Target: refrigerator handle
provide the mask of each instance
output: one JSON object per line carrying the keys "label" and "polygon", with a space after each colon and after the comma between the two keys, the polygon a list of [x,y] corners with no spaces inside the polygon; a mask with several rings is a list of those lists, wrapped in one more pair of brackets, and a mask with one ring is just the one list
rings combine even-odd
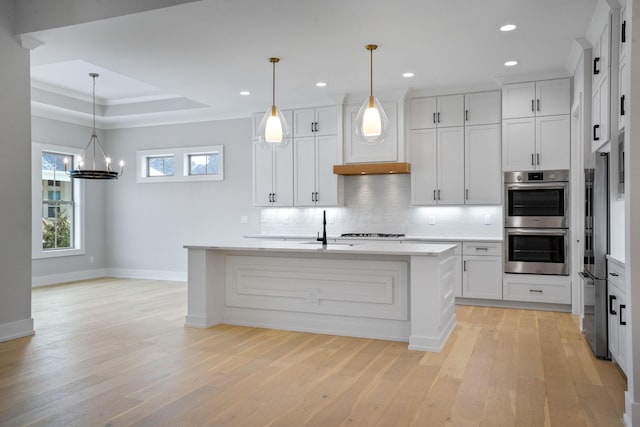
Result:
{"label": "refrigerator handle", "polygon": [[615,315],[618,313],[614,310],[613,305],[613,301],[615,301],[617,299],[615,295],[609,295],[609,314],[611,315]]}

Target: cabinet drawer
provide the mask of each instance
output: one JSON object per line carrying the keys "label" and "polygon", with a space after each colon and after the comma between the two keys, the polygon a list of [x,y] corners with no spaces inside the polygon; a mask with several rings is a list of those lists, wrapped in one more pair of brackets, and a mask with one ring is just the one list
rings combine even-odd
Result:
{"label": "cabinet drawer", "polygon": [[610,258],[607,263],[608,267],[608,281],[619,289],[624,292],[625,290],[625,274],[624,265],[622,265],[617,262],[613,261]]}
{"label": "cabinet drawer", "polygon": [[570,284],[530,283],[516,281],[512,281],[505,279],[503,292],[505,300],[520,301],[548,303],[571,304],[571,293]]}
{"label": "cabinet drawer", "polygon": [[463,242],[463,255],[476,255],[483,256],[481,255],[494,256],[502,256],[502,244],[493,242]]}

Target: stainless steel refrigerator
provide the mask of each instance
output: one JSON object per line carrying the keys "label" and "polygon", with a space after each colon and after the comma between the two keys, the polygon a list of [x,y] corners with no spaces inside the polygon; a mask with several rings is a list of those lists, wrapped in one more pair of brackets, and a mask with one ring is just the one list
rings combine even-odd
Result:
{"label": "stainless steel refrigerator", "polygon": [[606,256],[609,252],[609,157],[607,153],[595,153],[585,160],[585,226],[584,241],[585,245],[584,264],[584,271],[580,273],[584,292],[584,315],[582,323],[583,332],[596,357],[606,359],[610,358],[608,347],[608,314],[607,297],[608,293]]}

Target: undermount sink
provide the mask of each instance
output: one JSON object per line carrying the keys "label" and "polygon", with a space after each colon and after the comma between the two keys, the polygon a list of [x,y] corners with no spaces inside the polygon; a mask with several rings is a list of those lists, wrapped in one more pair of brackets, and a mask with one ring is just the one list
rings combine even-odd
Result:
{"label": "undermount sink", "polygon": [[[340,245],[352,246],[359,245],[363,244],[363,243],[343,242],[331,242],[327,244],[327,246]],[[322,246],[322,242],[318,241],[306,241],[304,242],[300,242],[300,244],[310,244]]]}

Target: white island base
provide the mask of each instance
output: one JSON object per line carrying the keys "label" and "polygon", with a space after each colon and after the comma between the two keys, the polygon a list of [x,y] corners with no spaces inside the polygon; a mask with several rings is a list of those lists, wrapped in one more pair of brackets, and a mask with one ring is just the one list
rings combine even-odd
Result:
{"label": "white island base", "polygon": [[229,324],[409,342],[409,350],[440,351],[455,325],[453,286],[455,261],[453,257],[454,245],[434,244],[335,244],[323,249],[319,244],[277,241],[244,241],[224,244],[184,246],[188,249],[188,304],[186,326],[206,328],[222,323]]}

